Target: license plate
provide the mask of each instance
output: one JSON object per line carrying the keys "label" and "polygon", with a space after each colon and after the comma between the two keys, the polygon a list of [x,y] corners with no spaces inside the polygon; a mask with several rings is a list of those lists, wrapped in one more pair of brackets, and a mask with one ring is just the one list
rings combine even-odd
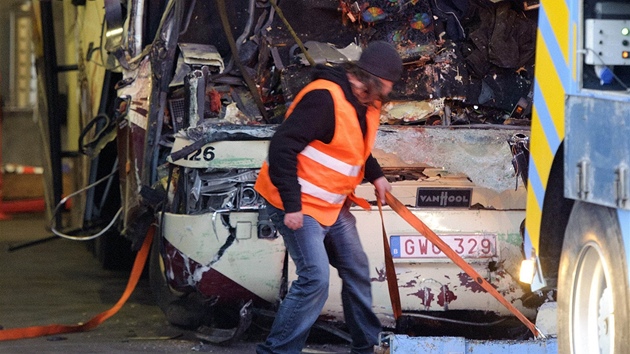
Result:
{"label": "license plate", "polygon": [[[451,247],[457,254],[463,258],[476,259],[490,258],[497,255],[496,235],[490,234],[458,234],[456,235],[439,235],[441,239]],[[425,237],[421,235],[392,235],[390,238],[390,247],[393,258],[407,259],[412,258],[420,259],[433,258],[449,258],[442,251]]]}

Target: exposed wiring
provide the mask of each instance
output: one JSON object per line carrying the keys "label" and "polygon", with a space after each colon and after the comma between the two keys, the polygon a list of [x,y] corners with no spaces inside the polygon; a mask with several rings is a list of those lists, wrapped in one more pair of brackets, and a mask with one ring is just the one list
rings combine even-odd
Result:
{"label": "exposed wiring", "polygon": [[82,235],[80,236],[64,234],[56,229],[56,216],[59,210],[65,203],[67,201],[78,194],[86,191],[107,180],[112,178],[117,171],[116,167],[110,173],[93,183],[81,189],[76,191],[65,197],[58,203],[52,214],[51,225],[51,230],[54,235],[67,239],[78,241],[87,241],[95,239],[101,236],[109,230],[114,224],[117,221],[123,210],[122,207],[117,211],[108,225],[99,232],[93,235]]}
{"label": "exposed wiring", "polygon": [[248,19],[246,23],[245,27],[242,33],[237,39],[235,43],[238,51],[240,52],[241,47],[244,42],[249,35],[251,31],[253,23],[255,6],[255,1],[257,0],[249,0],[248,15]]}
{"label": "exposed wiring", "polygon": [[[240,50],[242,45],[245,41],[251,31],[253,20],[255,5],[255,0],[249,0],[248,13],[248,19],[245,27],[242,33],[235,42],[238,53]],[[222,74],[217,75],[217,77],[223,76],[224,74],[228,74],[232,69],[234,64],[235,56],[233,55],[224,69]]]}
{"label": "exposed wiring", "polygon": [[[129,71],[136,70],[139,65],[140,61],[150,53],[152,49],[152,43],[145,46],[141,53],[133,57],[128,57],[129,48],[124,48],[121,55],[118,59],[118,64],[116,68],[120,66]],[[162,29],[174,5],[177,0],[170,0],[167,4],[164,10],[158,26],[154,40],[162,33]],[[186,22],[182,33],[187,31],[188,27],[196,2],[196,0],[194,0],[185,20]],[[101,35],[101,49],[102,47],[102,42],[103,32]]]}
{"label": "exposed wiring", "polygon": [[270,28],[273,22],[275,13],[275,7],[272,6],[270,10],[269,16],[267,22],[262,26],[262,30],[267,30],[267,28]]}
{"label": "exposed wiring", "polygon": [[226,8],[226,4],[225,0],[217,0],[216,3],[224,33],[225,34],[232,54],[244,80],[260,112],[263,122],[268,122],[269,117],[256,84],[246,69],[244,65],[238,58],[238,52],[233,35]]}
{"label": "exposed wiring", "polygon": [[582,51],[578,51],[578,52],[583,54],[587,54],[588,51],[592,52],[597,59],[602,63],[600,64],[607,68],[615,79],[626,91],[630,91],[628,87],[614,72],[603,60],[596,51],[590,48],[583,48],[586,50]]}

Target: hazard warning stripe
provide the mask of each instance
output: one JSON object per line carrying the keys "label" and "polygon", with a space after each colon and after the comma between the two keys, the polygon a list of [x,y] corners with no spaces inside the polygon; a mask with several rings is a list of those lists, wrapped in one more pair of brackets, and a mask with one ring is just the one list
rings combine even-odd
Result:
{"label": "hazard warning stripe", "polygon": [[576,80],[572,73],[575,62],[575,45],[572,39],[577,35],[573,29],[575,18],[571,18],[570,4],[566,1],[550,0],[542,0],[539,15],[536,52],[536,62],[534,90],[530,145],[529,179],[527,189],[527,200],[525,242],[525,248],[528,256],[531,248],[539,250],[540,230],[544,200],[550,171],[556,154],[564,138],[565,94],[576,88]]}
{"label": "hazard warning stripe", "polygon": [[43,174],[44,170],[42,167],[29,166],[13,164],[7,164],[3,166],[2,171],[4,173],[29,174]]}

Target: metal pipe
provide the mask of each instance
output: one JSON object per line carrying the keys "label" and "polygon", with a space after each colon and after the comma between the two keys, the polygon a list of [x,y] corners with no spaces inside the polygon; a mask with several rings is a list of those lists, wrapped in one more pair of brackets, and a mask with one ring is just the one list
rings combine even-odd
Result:
{"label": "metal pipe", "polygon": [[255,5],[256,0],[249,0],[248,13],[248,19],[245,27],[242,33],[238,38],[236,42],[237,51],[241,52],[240,51],[242,45],[251,32],[254,17]]}
{"label": "metal pipe", "polygon": [[[62,189],[61,132],[61,121],[58,112],[59,108],[58,76],[57,56],[56,51],[52,7],[52,2],[48,1],[41,1],[40,3],[44,60],[44,66],[46,86],[46,93],[50,150],[50,154],[53,196],[53,205],[57,205],[61,199]],[[57,225],[61,225],[61,213],[55,216]]]}

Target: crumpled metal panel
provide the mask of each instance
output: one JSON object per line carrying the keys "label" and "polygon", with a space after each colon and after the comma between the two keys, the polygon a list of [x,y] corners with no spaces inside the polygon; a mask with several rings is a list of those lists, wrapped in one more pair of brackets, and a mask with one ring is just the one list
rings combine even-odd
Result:
{"label": "crumpled metal panel", "polygon": [[[344,48],[336,48],[333,44],[313,41],[310,41],[303,44],[308,52],[309,56],[313,59],[316,64],[324,64],[329,63],[338,64],[349,61],[355,61],[359,59],[361,52],[361,48],[354,43],[351,43]],[[300,60],[301,63],[305,65],[310,65],[304,53],[301,53],[296,55]]]}
{"label": "crumpled metal panel", "polygon": [[[230,282],[236,283],[272,304],[278,299],[282,283],[282,270],[284,266],[285,248],[282,238],[258,238],[258,212],[236,212],[230,214],[230,225],[235,228],[235,240],[230,242],[230,232],[218,218],[217,214],[209,213],[197,215],[182,215],[165,213],[163,223],[165,239],[177,249],[178,255],[191,260],[198,264],[186,274],[176,274],[170,269],[166,269],[167,278],[187,281],[187,285],[196,288],[203,287],[202,281],[204,274],[212,270],[221,273]],[[206,287],[204,295],[208,297],[214,296],[212,288]],[[192,263],[186,261],[188,266],[192,268]],[[174,254],[166,256],[174,258]],[[241,299],[231,299],[236,302]],[[215,289],[218,293],[221,289]]]}
{"label": "crumpled metal panel", "polygon": [[411,101],[391,102],[384,105],[381,112],[381,124],[391,124],[389,125],[399,124],[416,123],[425,122],[430,116],[437,115],[444,109],[444,99],[435,99],[437,100],[421,101]]}
{"label": "crumpled metal panel", "polygon": [[[476,186],[498,191],[512,190],[517,188],[515,171],[512,166],[512,157],[507,140],[517,133],[529,136],[529,129],[513,127],[485,125],[481,126],[461,128],[405,126],[390,126],[382,125],[379,130],[375,144],[373,154],[385,168],[426,167],[440,168],[451,174],[458,173],[466,175]],[[242,140],[245,136],[252,140],[265,140],[270,138],[277,127],[276,125],[254,126],[239,126],[229,125],[224,127],[218,126],[199,127],[194,130],[189,130],[189,138],[176,138],[176,147],[183,147],[189,139],[200,140],[209,137],[214,139]],[[238,149],[229,154],[234,158],[238,155],[243,159],[251,159],[252,150],[248,149]],[[212,161],[194,161],[188,160],[185,165],[191,163],[200,167],[213,167]]]}
{"label": "crumpled metal panel", "polygon": [[458,129],[434,127],[429,128],[397,126],[381,126],[376,141],[373,154],[380,161],[393,161],[383,167],[402,167],[418,164],[444,169],[453,173],[463,173],[477,186],[497,191],[502,191],[516,188],[516,178],[511,161],[512,157],[507,140],[516,133],[529,135],[529,130],[495,126],[491,129],[484,125],[478,129],[472,128],[464,128]]}
{"label": "crumpled metal panel", "polygon": [[141,172],[143,167],[145,136],[148,121],[149,97],[152,88],[151,71],[151,63],[146,57],[140,64],[134,77],[127,73],[122,81],[131,80],[130,84],[121,87],[118,91],[118,95],[125,103],[126,112],[123,117],[124,121],[119,123],[117,136],[118,155],[123,162],[119,166],[119,180],[123,203],[124,217],[123,226],[125,231],[135,215],[130,212],[140,204]]}
{"label": "crumpled metal panel", "polygon": [[185,76],[191,72],[191,66],[205,66],[209,67],[211,72],[216,73],[222,73],[225,67],[223,59],[214,46],[207,44],[185,43],[179,43],[180,53],[177,61],[175,74],[169,85],[171,87],[185,84],[184,83]]}
{"label": "crumpled metal panel", "polygon": [[[187,156],[181,159],[174,161],[169,157],[169,161],[177,165],[192,168],[222,168],[226,169],[239,168],[260,168],[267,157],[267,153],[269,144],[269,140],[253,140],[251,141],[219,141],[207,144],[191,153]],[[176,137],[173,147],[173,151],[177,151],[190,144],[190,140],[182,137]]]}

